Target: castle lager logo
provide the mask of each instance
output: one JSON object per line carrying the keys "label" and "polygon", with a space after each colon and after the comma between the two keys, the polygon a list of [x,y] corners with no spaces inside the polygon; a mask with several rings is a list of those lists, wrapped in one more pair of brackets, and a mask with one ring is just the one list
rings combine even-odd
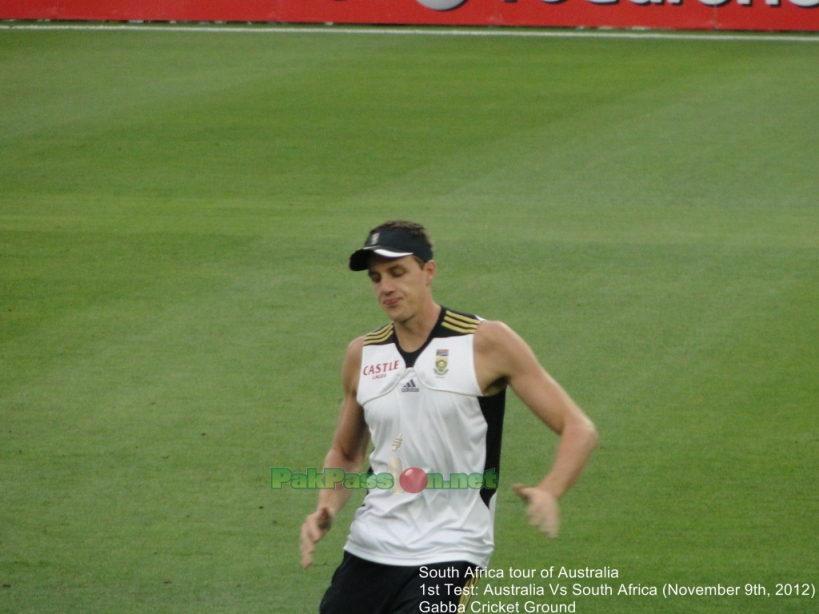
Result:
{"label": "castle lager logo", "polygon": [[393,371],[399,368],[399,360],[390,362],[366,365],[362,371],[362,375],[366,377],[369,376],[373,379],[380,379],[386,377],[388,372]]}

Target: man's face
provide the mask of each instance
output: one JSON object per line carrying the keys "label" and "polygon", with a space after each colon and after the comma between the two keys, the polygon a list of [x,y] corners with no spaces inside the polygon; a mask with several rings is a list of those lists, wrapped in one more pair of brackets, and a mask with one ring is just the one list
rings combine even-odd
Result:
{"label": "man's face", "polygon": [[389,318],[396,322],[403,322],[413,317],[421,308],[430,296],[430,285],[435,272],[435,264],[432,260],[421,265],[412,255],[396,259],[388,259],[374,254],[369,261],[368,273],[377,299]]}

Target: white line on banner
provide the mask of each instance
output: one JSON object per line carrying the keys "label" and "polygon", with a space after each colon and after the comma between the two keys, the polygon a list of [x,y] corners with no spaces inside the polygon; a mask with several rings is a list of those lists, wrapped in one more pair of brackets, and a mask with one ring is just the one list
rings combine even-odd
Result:
{"label": "white line on banner", "polygon": [[510,28],[499,29],[425,28],[404,28],[340,27],[331,25],[320,27],[274,27],[249,25],[245,27],[215,25],[211,26],[193,26],[126,24],[44,24],[8,23],[0,24],[0,30],[69,30],[92,31],[131,31],[209,33],[304,34],[392,35],[431,36],[568,38],[596,38],[719,41],[814,42],[819,42],[819,35],[808,34],[804,35],[789,34],[685,33],[646,31],[552,30],[537,30]]}

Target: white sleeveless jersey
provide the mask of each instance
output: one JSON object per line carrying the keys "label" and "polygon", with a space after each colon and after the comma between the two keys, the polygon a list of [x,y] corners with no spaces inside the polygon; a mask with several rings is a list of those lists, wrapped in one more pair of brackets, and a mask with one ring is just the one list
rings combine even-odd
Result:
{"label": "white sleeveless jersey", "polygon": [[[376,474],[390,472],[390,458],[400,458],[403,470],[417,466],[429,474],[440,474],[447,482],[452,474],[499,474],[500,443],[506,391],[487,397],[483,396],[475,374],[473,340],[480,318],[442,308],[441,315],[427,342],[416,352],[406,353],[399,348],[392,323],[365,337],[357,399],[363,409],[374,447],[370,459],[371,471]],[[494,546],[493,527],[495,503],[495,488],[464,488],[427,488],[418,493],[393,493],[390,489],[372,488],[356,514],[345,549],[356,556],[378,563],[394,565],[418,565],[464,559],[483,568],[487,566]],[[401,436],[400,446],[394,451],[395,439]]]}

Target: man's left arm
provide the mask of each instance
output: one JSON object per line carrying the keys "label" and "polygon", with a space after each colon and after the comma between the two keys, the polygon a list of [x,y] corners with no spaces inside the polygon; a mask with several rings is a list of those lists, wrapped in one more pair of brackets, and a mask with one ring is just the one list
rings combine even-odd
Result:
{"label": "man's left arm", "polygon": [[485,392],[492,392],[507,384],[531,410],[560,437],[554,461],[546,476],[536,487],[514,486],[515,492],[528,503],[527,512],[532,523],[552,537],[557,537],[559,525],[559,508],[557,502],[580,476],[598,439],[594,424],[555,380],[541,366],[528,344],[510,328],[501,322],[484,321],[479,327],[475,343],[478,377]]}

